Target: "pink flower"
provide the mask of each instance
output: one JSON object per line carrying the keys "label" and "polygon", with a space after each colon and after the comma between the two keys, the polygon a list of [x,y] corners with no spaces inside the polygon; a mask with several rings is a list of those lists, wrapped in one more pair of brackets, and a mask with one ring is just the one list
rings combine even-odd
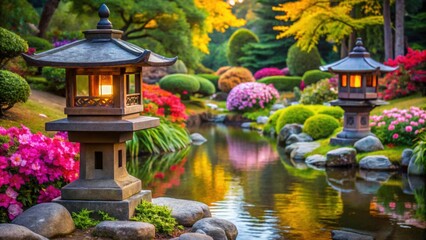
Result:
{"label": "pink flower", "polygon": [[185,90],[181,92],[185,95],[189,93],[187,92],[189,91]]}
{"label": "pink flower", "polygon": [[23,212],[23,209],[17,204],[11,204],[10,206],[9,204],[8,211],[8,215],[11,220],[15,218]]}
{"label": "pink flower", "polygon": [[417,121],[421,124],[424,124],[425,122],[425,120],[424,119],[420,119]]}
{"label": "pink flower", "polygon": [[396,134],[393,134],[392,138],[394,139],[398,139],[399,136],[398,133],[394,133]]}
{"label": "pink flower", "polygon": [[413,127],[409,125],[410,126],[406,126],[405,129],[406,132],[410,132],[414,129],[411,128]]}
{"label": "pink flower", "polygon": [[393,125],[389,125],[388,130],[389,130],[391,131],[395,129],[395,126]]}
{"label": "pink flower", "polygon": [[6,195],[11,198],[13,199],[17,199],[16,198],[19,194],[16,192],[10,187],[8,187],[6,191]]}

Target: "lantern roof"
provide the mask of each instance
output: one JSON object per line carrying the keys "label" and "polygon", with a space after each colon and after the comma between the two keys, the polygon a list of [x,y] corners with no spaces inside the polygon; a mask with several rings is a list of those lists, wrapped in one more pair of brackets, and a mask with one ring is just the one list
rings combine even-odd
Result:
{"label": "lantern roof", "polygon": [[349,56],[336,62],[326,65],[320,67],[320,71],[328,71],[337,73],[352,72],[357,73],[378,71],[383,72],[391,72],[397,69],[399,67],[393,67],[387,66],[378,62],[374,60],[370,57],[370,53],[366,50],[364,46],[361,38],[357,38],[356,45],[353,49],[349,54]]}
{"label": "lantern roof", "polygon": [[83,31],[85,39],[76,41],[66,45],[38,54],[31,55],[23,54],[24,59],[31,65],[38,66],[49,66],[69,68],[81,67],[126,66],[130,65],[149,66],[168,66],[176,63],[177,57],[169,58],[160,55],[120,39],[123,33],[122,31],[113,29],[111,23],[108,19],[110,12],[106,5],[102,4],[98,12],[100,19],[97,25],[97,29]]}

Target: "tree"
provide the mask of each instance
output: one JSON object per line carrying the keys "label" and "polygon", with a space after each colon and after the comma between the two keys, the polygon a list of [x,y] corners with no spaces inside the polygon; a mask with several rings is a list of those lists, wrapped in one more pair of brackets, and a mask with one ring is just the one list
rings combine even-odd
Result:
{"label": "tree", "polygon": [[[294,36],[297,41],[297,43],[303,50],[308,51],[316,45],[322,36],[326,36],[327,41],[334,42],[339,42],[349,36],[356,31],[359,31],[370,25],[383,24],[383,17],[377,12],[378,4],[376,1],[365,0],[339,1],[326,0],[322,1],[314,0],[300,0],[300,1],[284,3],[272,8],[276,11],[284,12],[284,15],[280,15],[276,17],[280,21],[293,21],[293,24],[289,26],[277,26],[273,28],[281,33],[277,34],[277,39]],[[355,6],[361,4],[364,16],[360,18],[355,18],[350,15]]]}
{"label": "tree", "polygon": [[392,36],[391,20],[390,13],[390,0],[383,0],[383,7],[384,27],[384,40],[385,60],[391,59],[393,58],[392,43],[393,43]]}
{"label": "tree", "polygon": [[405,1],[403,0],[396,0],[395,5],[395,10],[396,8],[395,15],[395,57],[404,55],[404,38],[405,40],[404,31],[404,25],[405,5]]}
{"label": "tree", "polygon": [[33,7],[25,0],[1,0],[0,15],[0,27],[16,32],[20,34],[27,34],[32,33],[33,29],[31,29],[29,23],[38,23],[38,17],[37,13]]}
{"label": "tree", "polygon": [[240,59],[246,55],[243,51],[243,47],[248,44],[250,43],[259,42],[259,40],[257,36],[251,31],[247,29],[242,28],[233,33],[228,43],[227,56],[228,62],[233,66],[239,66],[241,65],[241,61]]}
{"label": "tree", "polygon": [[40,19],[38,27],[40,33],[36,34],[40,37],[45,37],[45,34],[48,27],[51,19],[53,15],[59,4],[60,0],[47,0],[44,6]]}

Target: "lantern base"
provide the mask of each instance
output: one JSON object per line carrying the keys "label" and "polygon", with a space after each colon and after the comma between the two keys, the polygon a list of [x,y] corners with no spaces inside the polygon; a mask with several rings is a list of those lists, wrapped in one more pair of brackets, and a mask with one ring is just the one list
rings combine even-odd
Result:
{"label": "lantern base", "polygon": [[151,202],[152,198],[152,194],[150,190],[143,190],[138,193],[134,195],[127,199],[120,201],[99,201],[95,200],[91,201],[81,200],[65,200],[60,197],[53,200],[53,202],[60,204],[66,208],[70,213],[74,212],[78,212],[84,209],[93,210],[96,214],[99,210],[107,213],[111,216],[119,220],[128,220],[134,215],[136,206],[142,202],[143,200]]}
{"label": "lantern base", "polygon": [[369,131],[349,131],[345,129],[343,131],[339,133],[336,137],[330,139],[330,145],[352,146],[353,146],[355,142],[365,137],[370,136],[374,136],[375,138],[375,135]]}

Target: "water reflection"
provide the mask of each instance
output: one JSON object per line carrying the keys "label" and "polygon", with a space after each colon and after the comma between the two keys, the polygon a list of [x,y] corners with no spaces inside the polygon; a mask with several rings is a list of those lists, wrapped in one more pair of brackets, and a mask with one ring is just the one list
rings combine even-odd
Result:
{"label": "water reflection", "polygon": [[310,168],[303,163],[289,160],[281,150],[276,148],[272,141],[261,136],[255,132],[244,132],[237,128],[222,126],[208,126],[190,131],[200,133],[207,138],[208,142],[200,146],[192,146],[183,154],[172,157],[141,160],[129,160],[129,171],[143,180],[144,188],[153,190],[153,196],[166,196],[194,200],[204,202],[210,206],[213,216],[229,220],[236,224],[239,231],[239,239],[330,239],[330,230],[344,228],[369,234],[378,239],[425,239],[425,200],[424,180],[405,176],[396,173],[359,171],[354,169],[329,169],[321,171]]}

